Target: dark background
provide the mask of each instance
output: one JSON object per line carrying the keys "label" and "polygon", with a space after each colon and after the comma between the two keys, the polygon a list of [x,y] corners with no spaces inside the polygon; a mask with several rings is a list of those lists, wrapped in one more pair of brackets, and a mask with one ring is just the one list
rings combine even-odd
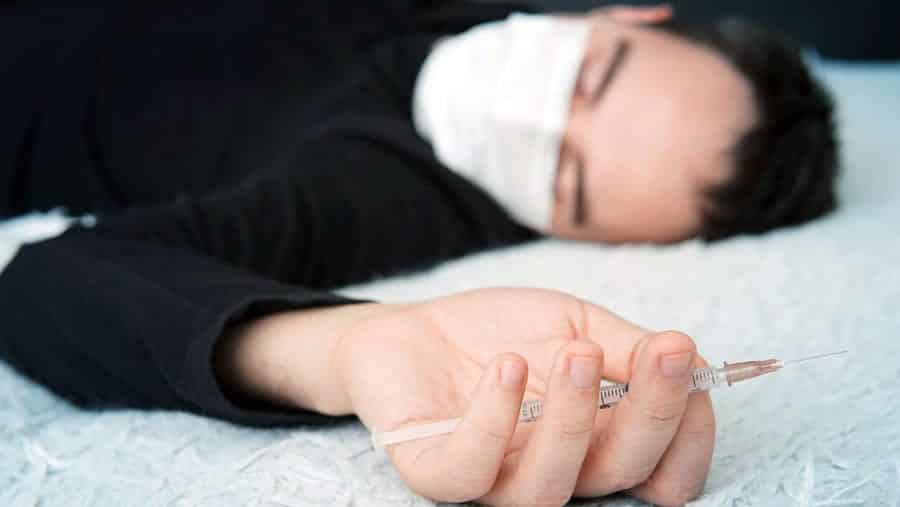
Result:
{"label": "dark background", "polygon": [[[900,0],[856,0],[851,2],[832,0],[811,1],[745,0],[726,1],[716,0],[675,0],[668,2],[675,7],[676,18],[687,21],[701,21],[724,16],[735,15],[752,19],[768,27],[787,34],[796,41],[815,48],[822,56],[839,59],[900,59]],[[544,10],[587,10],[593,7],[621,4],[644,5],[656,5],[662,1],[554,0],[523,0],[528,4],[537,6]]]}

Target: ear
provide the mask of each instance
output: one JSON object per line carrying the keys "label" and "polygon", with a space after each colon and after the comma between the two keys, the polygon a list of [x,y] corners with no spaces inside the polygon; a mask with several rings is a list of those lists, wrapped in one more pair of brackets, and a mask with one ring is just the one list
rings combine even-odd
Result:
{"label": "ear", "polygon": [[662,4],[654,6],[612,6],[591,10],[588,17],[603,16],[621,23],[642,25],[643,24],[656,24],[670,19],[673,15],[673,7],[669,4]]}

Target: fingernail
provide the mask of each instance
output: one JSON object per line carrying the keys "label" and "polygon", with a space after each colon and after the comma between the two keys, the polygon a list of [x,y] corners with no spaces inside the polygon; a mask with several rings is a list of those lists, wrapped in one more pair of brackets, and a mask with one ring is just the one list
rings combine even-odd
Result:
{"label": "fingernail", "polygon": [[504,360],[501,365],[500,372],[500,377],[501,383],[504,387],[513,388],[518,387],[522,382],[524,374],[524,367],[520,362],[509,360]]}
{"label": "fingernail", "polygon": [[586,356],[575,356],[570,359],[570,376],[573,383],[577,388],[592,388],[599,369],[599,363],[598,358]]}
{"label": "fingernail", "polygon": [[660,362],[660,367],[662,374],[666,377],[680,377],[685,375],[690,367],[693,359],[693,352],[684,352],[682,353],[669,354],[661,357]]}

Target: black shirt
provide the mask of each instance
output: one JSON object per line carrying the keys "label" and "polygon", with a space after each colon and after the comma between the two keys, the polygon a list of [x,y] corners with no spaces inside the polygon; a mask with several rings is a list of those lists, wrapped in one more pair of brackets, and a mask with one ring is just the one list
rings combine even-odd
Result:
{"label": "black shirt", "polygon": [[441,165],[411,125],[411,92],[420,65],[437,37],[508,15],[511,6],[396,2],[248,2],[174,2],[116,3],[105,9],[2,7],[3,83],[0,156],[0,183],[10,193],[0,200],[0,211],[6,215],[64,205],[73,213],[98,212],[95,227],[74,227],[59,237],[23,247],[0,276],[0,355],[20,370],[80,405],[180,409],[255,425],[322,422],[332,418],[313,413],[239,404],[222,393],[212,369],[211,353],[226,326],[274,312],[351,302],[328,289],[422,266],[472,251],[527,240],[535,234],[517,225],[485,194]]}

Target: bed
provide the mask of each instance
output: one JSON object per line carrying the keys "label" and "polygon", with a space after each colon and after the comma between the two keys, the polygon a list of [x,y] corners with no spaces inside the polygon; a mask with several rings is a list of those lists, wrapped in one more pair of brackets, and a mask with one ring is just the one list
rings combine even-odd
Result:
{"label": "bed", "polygon": [[[644,327],[682,329],[695,337],[705,357],[715,362],[774,357],[789,358],[847,348],[848,355],[801,366],[712,394],[719,426],[712,472],[696,506],[889,506],[900,505],[900,64],[852,64],[812,60],[837,98],[844,165],[840,184],[841,210],[814,223],[757,237],[741,237],[711,245],[691,241],[672,246],[601,246],[549,240],[464,258],[425,272],[344,289],[347,294],[389,301],[414,300],[482,286],[537,286],[567,291],[607,307]],[[325,428],[254,430],[178,412],[96,411],[77,410],[0,362],[0,506],[154,505],[421,506],[434,505],[405,488],[383,453],[367,451],[369,434],[356,421]],[[67,220],[57,213],[19,218],[0,225],[0,265],[5,265],[19,243],[61,232]],[[621,495],[602,501],[603,505],[624,506],[639,503]],[[574,504],[593,505],[600,502],[585,499]]]}

